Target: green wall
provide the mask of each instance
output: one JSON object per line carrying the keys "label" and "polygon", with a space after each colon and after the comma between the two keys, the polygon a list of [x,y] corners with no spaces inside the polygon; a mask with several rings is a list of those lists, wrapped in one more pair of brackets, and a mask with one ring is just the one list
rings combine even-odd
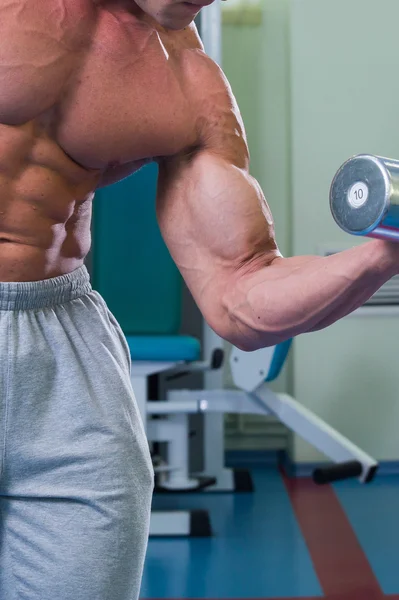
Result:
{"label": "green wall", "polygon": [[[328,249],[343,249],[362,241],[345,234],[337,228],[330,214],[328,200],[330,182],[340,164],[354,153],[366,152],[399,158],[399,89],[397,41],[397,24],[399,20],[399,1],[393,0],[263,0],[262,21],[258,26],[223,24],[223,67],[231,83],[244,117],[252,159],[252,173],[260,182],[273,212],[279,244],[284,255],[318,254]],[[397,435],[397,423],[399,419],[399,375],[396,363],[399,347],[399,309],[388,312],[372,312],[348,317],[325,331],[299,337],[295,342],[292,357],[292,371],[286,369],[276,388],[292,392],[297,399],[380,460],[399,460],[399,439]],[[315,461],[321,457],[310,446],[295,437],[293,441],[293,457],[298,462]]]}
{"label": "green wall", "polygon": [[[289,83],[288,0],[266,0],[261,5],[261,20],[256,18],[259,14],[259,5],[254,8],[255,18],[249,19],[247,9],[244,20],[256,22],[252,24],[230,24],[225,22],[231,18],[225,18],[222,35],[223,45],[223,68],[229,80],[239,105],[245,124],[251,158],[251,173],[260,183],[273,212],[280,250],[285,255],[290,254],[291,238],[290,176]],[[291,377],[290,360],[278,380],[272,386],[278,391],[289,391],[291,387]],[[232,382],[227,373],[226,385],[231,386]]]}
{"label": "green wall", "polygon": [[[332,3],[325,0],[290,0],[291,24],[290,32],[291,66],[291,126],[293,251],[297,254],[316,253],[327,247],[337,249],[355,244],[358,240],[339,231],[329,213],[328,196],[331,179],[344,160],[355,153],[368,153],[399,157],[399,137],[398,106],[399,90],[397,42],[397,25],[399,18],[399,2],[393,0],[336,0]],[[316,411],[333,425],[379,459],[399,460],[399,442],[396,425],[399,418],[399,377],[396,361],[399,345],[399,313],[398,309],[391,311],[371,311],[368,315],[348,317],[328,330],[297,338],[294,350],[294,393],[299,400]],[[295,456],[298,461],[313,460],[318,456],[305,444],[296,439]]]}
{"label": "green wall", "polygon": [[251,156],[251,173],[258,179],[271,206],[276,224],[276,229],[281,251],[287,254],[290,250],[290,210],[289,206],[290,188],[289,137],[289,89],[288,4],[287,0],[266,0],[262,6],[263,12],[261,23],[257,25],[223,25],[223,68],[231,84],[241,110],[246,128]]}

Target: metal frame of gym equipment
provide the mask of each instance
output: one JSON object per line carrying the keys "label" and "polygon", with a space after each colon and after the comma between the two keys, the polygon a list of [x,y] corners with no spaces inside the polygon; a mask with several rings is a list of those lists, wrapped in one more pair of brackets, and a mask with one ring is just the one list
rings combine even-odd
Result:
{"label": "metal frame of gym equipment", "polygon": [[[202,488],[201,476],[191,475],[188,468],[189,434],[188,415],[198,413],[212,417],[228,413],[266,415],[273,415],[294,432],[306,440],[332,461],[334,465],[316,469],[313,476],[315,481],[320,484],[356,476],[362,484],[372,480],[378,466],[375,460],[309,410],[287,394],[278,394],[271,390],[267,380],[275,367],[275,361],[279,346],[248,353],[233,347],[230,359],[230,367],[237,390],[220,389],[208,390],[170,390],[165,401],[147,401],[147,384],[149,375],[162,372],[171,375],[196,371],[212,370],[213,362],[176,363],[138,363],[132,369],[132,381],[145,426],[149,442],[163,442],[167,444],[167,463],[155,468],[156,475],[161,482],[161,487],[170,492],[189,492]],[[150,530],[150,536],[211,536],[209,516],[203,511],[153,511]],[[224,451],[222,438],[220,456],[213,455],[213,462],[224,465]],[[208,479],[205,486],[213,483]]]}

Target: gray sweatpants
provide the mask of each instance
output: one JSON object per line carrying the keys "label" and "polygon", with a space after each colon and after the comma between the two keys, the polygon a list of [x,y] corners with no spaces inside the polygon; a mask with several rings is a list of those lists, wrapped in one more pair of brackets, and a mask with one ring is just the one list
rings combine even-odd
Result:
{"label": "gray sweatpants", "polygon": [[83,267],[69,275],[32,283],[0,283],[0,600],[134,600],[138,597],[148,537],[153,475],[149,451],[130,381],[130,355],[122,331],[99,294],[92,291],[87,270]]}

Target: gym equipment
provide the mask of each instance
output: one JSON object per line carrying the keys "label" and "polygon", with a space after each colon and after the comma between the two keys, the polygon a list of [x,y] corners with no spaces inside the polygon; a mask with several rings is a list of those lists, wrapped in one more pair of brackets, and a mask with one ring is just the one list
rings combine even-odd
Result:
{"label": "gym equipment", "polygon": [[[223,413],[273,415],[279,418],[281,422],[305,439],[337,464],[333,466],[316,469],[313,475],[315,482],[322,484],[353,477],[357,477],[363,484],[372,481],[377,469],[377,462],[287,394],[277,394],[270,389],[269,383],[279,375],[291,345],[291,340],[275,347],[262,349],[249,353],[233,348],[230,359],[230,366],[234,382],[239,390],[175,390],[168,393],[166,402],[146,402],[147,431],[150,439],[158,439],[160,430],[166,424],[159,420],[151,421],[151,415],[184,415],[197,412],[206,413]],[[182,469],[187,474],[187,460],[181,469],[175,468],[182,453],[175,448],[172,453],[178,459],[173,464],[175,471],[171,478],[170,487],[180,488],[186,474],[182,478]],[[177,437],[172,440],[172,445],[177,442]],[[183,367],[176,366],[176,370]]]}
{"label": "gym equipment", "polygon": [[[326,423],[287,394],[277,394],[270,389],[269,382],[278,376],[287,356],[291,343],[289,341],[276,347],[262,349],[248,354],[234,347],[230,359],[230,367],[237,390],[220,389],[210,390],[168,390],[165,401],[151,401],[146,398],[145,377],[151,370],[151,364],[133,364],[132,381],[150,443],[162,442],[167,444],[164,463],[155,468],[158,485],[170,492],[210,491],[209,481],[203,484],[200,476],[188,473],[189,431],[188,415],[196,413],[212,415],[223,415],[227,413],[244,414],[273,415],[289,428],[309,442],[336,464],[316,469],[313,474],[314,482],[321,484],[356,477],[363,483],[371,482],[378,468],[377,462]],[[150,536],[209,536],[212,532],[209,516],[203,511],[180,511],[154,512],[150,529]],[[212,369],[212,363],[194,362],[184,363],[152,364],[152,370],[163,370],[171,375],[198,369]]]}
{"label": "gym equipment", "polygon": [[330,204],[332,215],[339,226],[349,234],[395,241],[399,241],[399,161],[370,155],[362,154],[353,157],[344,163],[338,171],[333,180],[330,193]]}

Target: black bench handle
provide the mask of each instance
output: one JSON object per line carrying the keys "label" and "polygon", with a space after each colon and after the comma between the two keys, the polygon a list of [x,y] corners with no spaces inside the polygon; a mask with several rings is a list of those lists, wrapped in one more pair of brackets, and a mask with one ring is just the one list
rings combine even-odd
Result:
{"label": "black bench handle", "polygon": [[350,462],[340,463],[332,466],[317,468],[313,473],[313,479],[316,484],[323,485],[337,481],[360,477],[362,475],[363,469],[362,464],[358,461],[348,461]]}

